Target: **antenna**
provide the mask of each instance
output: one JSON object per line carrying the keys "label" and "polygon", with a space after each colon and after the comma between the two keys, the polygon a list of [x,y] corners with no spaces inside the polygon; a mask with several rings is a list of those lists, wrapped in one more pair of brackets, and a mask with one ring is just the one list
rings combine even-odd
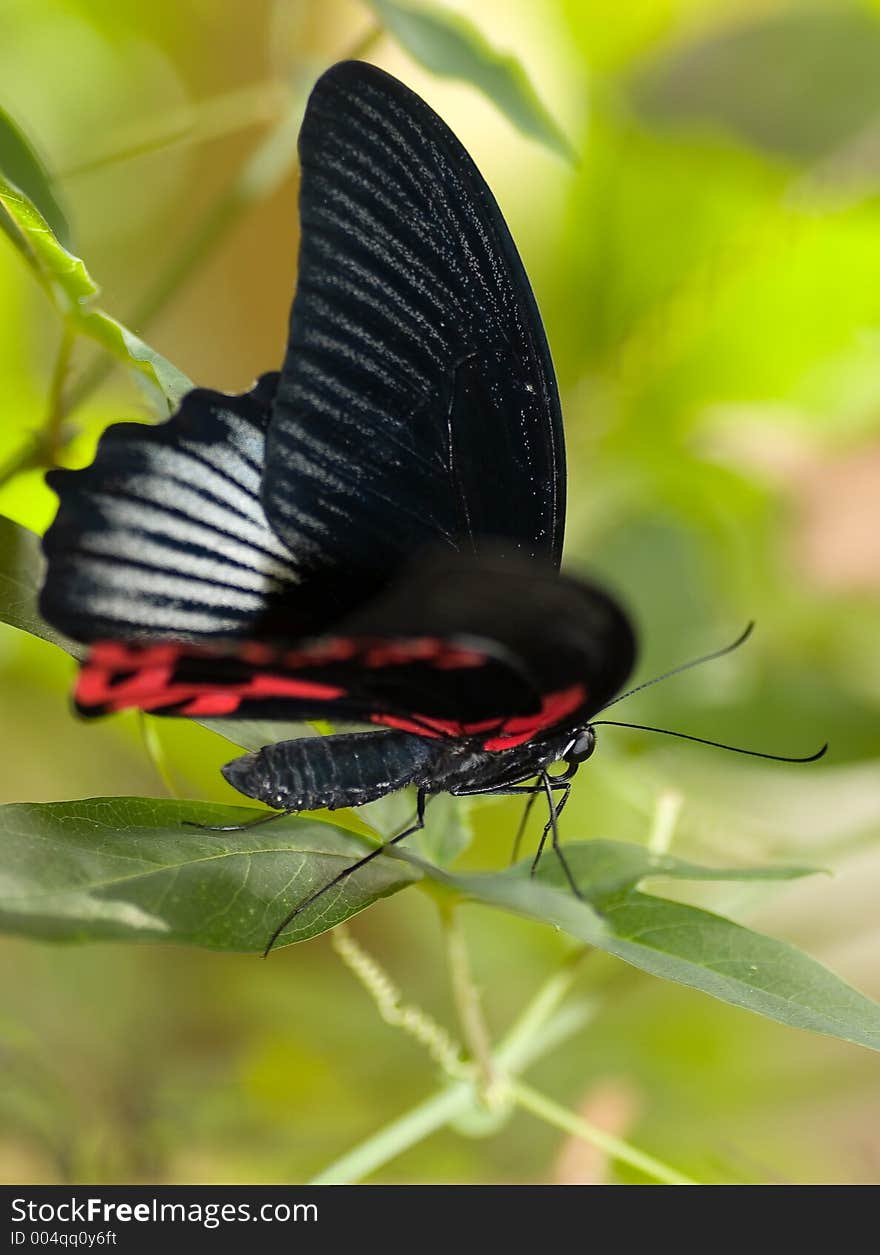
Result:
{"label": "antenna", "polygon": [[734,642],[722,648],[678,666],[636,686],[620,694],[600,708],[599,713],[623,700],[644,689],[702,664],[722,657],[732,652],[744,644],[753,632],[755,625],[755,621],[750,621],[744,630]]}
{"label": "antenna", "polygon": [[615,721],[603,720],[593,722],[590,726],[615,726],[658,733],[745,755],[782,762],[795,763],[807,763],[816,761],[824,756],[828,749],[827,742],[816,752],[808,756],[800,757],[783,756],[746,749],[676,731],[638,724]]}

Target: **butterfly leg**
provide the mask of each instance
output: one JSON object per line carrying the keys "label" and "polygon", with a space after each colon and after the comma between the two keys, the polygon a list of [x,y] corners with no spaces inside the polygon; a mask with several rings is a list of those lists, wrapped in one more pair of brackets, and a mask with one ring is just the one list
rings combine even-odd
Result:
{"label": "butterfly leg", "polygon": [[415,822],[400,833],[373,849],[363,857],[341,871],[335,877],[301,901],[281,922],[273,932],[263,952],[263,957],[267,957],[282,933],[297,916],[326,892],[352,875],[387,850],[389,846],[396,844],[424,827],[427,798],[426,790],[419,788],[417,796],[417,809]]}
{"label": "butterfly leg", "polygon": [[256,818],[239,824],[229,825],[215,825],[200,823],[196,821],[188,820],[183,821],[186,826],[193,827],[204,831],[215,832],[238,832],[247,831],[254,828],[288,816],[297,812],[290,810],[278,810],[260,815]]}
{"label": "butterfly leg", "polygon": [[[565,796],[555,809],[551,801],[551,813],[558,815],[564,807],[570,792],[570,780],[561,776],[554,778],[542,772],[540,783],[532,785],[513,785],[505,787],[488,787],[468,790],[458,789],[450,790],[454,796],[497,796],[528,795],[528,800],[514,839],[511,862],[516,862],[527,822],[536,797],[543,792],[552,798],[552,791],[562,790]],[[533,874],[539,860],[551,826],[551,821],[545,827],[532,869]]]}
{"label": "butterfly leg", "polygon": [[558,804],[553,799],[553,783],[546,773],[542,772],[540,777],[542,789],[547,799],[549,810],[549,817],[542,834],[531,868],[531,875],[535,874],[546,843],[547,838],[550,834],[552,847],[557,856],[572,890],[576,897],[583,901],[583,896],[576,883],[559,841],[558,820],[570,796],[571,784],[567,781],[563,781],[555,786],[564,793]]}
{"label": "butterfly leg", "polygon": [[521,844],[532,808],[540,790],[532,787],[514,838],[510,861],[511,865],[517,862]]}

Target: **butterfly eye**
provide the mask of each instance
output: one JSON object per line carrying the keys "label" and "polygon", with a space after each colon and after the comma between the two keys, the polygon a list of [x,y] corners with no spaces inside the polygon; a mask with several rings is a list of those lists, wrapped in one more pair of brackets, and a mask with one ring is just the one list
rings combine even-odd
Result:
{"label": "butterfly eye", "polygon": [[565,755],[565,760],[570,763],[581,763],[591,756],[596,746],[596,736],[592,727],[588,726],[576,735]]}

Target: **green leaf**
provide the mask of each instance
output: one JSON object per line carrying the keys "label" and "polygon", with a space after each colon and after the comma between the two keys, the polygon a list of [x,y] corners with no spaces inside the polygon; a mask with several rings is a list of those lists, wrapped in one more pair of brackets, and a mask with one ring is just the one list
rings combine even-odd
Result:
{"label": "green leaf", "polygon": [[[260,951],[283,915],[365,852],[366,846],[335,825],[290,817],[240,832],[219,833],[187,828],[185,823],[245,823],[254,810],[148,799],[114,798],[50,804],[12,804],[0,808],[3,868],[0,878],[0,928],[44,939],[85,940],[115,939],[176,941],[235,951]],[[642,875],[725,880],[804,875],[803,868],[710,869],[650,853],[620,842],[568,844],[566,857],[588,901],[580,901],[559,884],[558,867],[531,879],[522,865],[499,874],[453,875],[396,846],[307,909],[281,936],[279,945],[307,939],[328,929],[380,898],[425,877],[468,899],[547,923],[644,970],[784,1023],[880,1049],[880,1007],[795,948],[703,910],[646,894],[635,887]]]}
{"label": "green leaf", "polygon": [[787,1025],[819,1032],[880,1050],[880,1006],[844,982],[832,972],[790,944],[759,934],[707,911],[634,891],[607,910],[606,918],[618,941],[612,952],[647,971],[699,989],[736,1006],[747,1008]]}
{"label": "green leaf", "polygon": [[[358,807],[356,812],[359,819],[368,826],[374,834],[383,840],[387,840],[413,824],[415,817],[415,795],[412,789],[404,789]],[[417,840],[413,848],[428,856]],[[422,834],[413,834],[414,839]]]}
{"label": "green leaf", "polygon": [[[111,940],[182,942],[222,950],[260,953],[277,925],[293,907],[370,849],[338,827],[317,821],[285,818],[241,832],[217,833],[186,826],[186,822],[235,824],[254,818],[255,810],[165,800],[107,798],[48,804],[13,804],[0,807],[3,865],[0,874],[0,928],[8,932],[48,940]],[[307,939],[349,918],[372,903],[411,884],[421,873],[382,855],[298,917],[282,936],[282,944]]]}
{"label": "green leaf", "polygon": [[[867,140],[880,110],[880,23],[875,16],[853,4],[838,7],[796,6],[756,23],[739,25],[672,50],[645,68],[633,82],[633,97],[643,116],[652,120],[720,124],[760,147],[791,158],[816,161],[844,149],[863,132]],[[876,146],[865,143],[858,154],[859,163],[868,161],[877,174]]]}
{"label": "green leaf", "polygon": [[389,0],[368,0],[385,28],[416,60],[437,75],[461,79],[481,90],[521,132],[537,140],[569,161],[575,160],[573,150],[537,95],[519,61],[511,55],[501,53],[489,45],[477,28],[457,14],[425,7],[414,8]]}
{"label": "green leaf", "polygon": [[560,870],[549,862],[534,880],[528,877],[526,863],[499,874],[461,876],[429,867],[404,850],[395,854],[421,868],[424,874],[466,898],[547,923],[642,970],[704,992],[730,1004],[750,1010],[787,1025],[825,1034],[880,1050],[880,1007],[820,964],[787,943],[757,933],[707,911],[643,893],[635,887],[641,877],[662,875],[671,878],[726,880],[788,878],[808,874],[805,868],[709,869],[666,857],[654,858],[648,851],[622,843],[604,841],[565,845],[566,858],[587,901],[580,901],[562,884]]}
{"label": "green leaf", "polygon": [[55,236],[45,218],[22,190],[0,174],[0,216],[7,232],[62,315],[73,329],[93,339],[119,360],[135,370],[157,388],[164,398],[169,411],[175,408],[182,395],[191,389],[192,383],[184,374],[115,319],[92,305],[100,290],[81,259],[66,249]]}
{"label": "green leaf", "polygon": [[[410,847],[431,863],[447,866],[472,842],[474,836],[471,820],[471,798],[456,798],[448,794],[436,794],[429,797],[425,828],[411,835]],[[377,835],[386,841],[413,824],[416,816],[416,797],[414,788],[407,788],[356,808],[357,817],[368,824]]]}
{"label": "green leaf", "polygon": [[449,794],[436,794],[429,799],[425,828],[413,836],[414,847],[431,863],[447,866],[454,862],[458,855],[470,845],[474,836],[472,820],[473,799],[453,796]]}
{"label": "green leaf", "polygon": [[55,631],[40,615],[37,600],[45,567],[39,536],[4,516],[0,516],[0,621],[55,644],[76,658],[85,653],[81,646]]}
{"label": "green leaf", "polygon": [[[35,204],[55,235],[68,248],[71,242],[71,233],[68,221],[55,193],[50,177],[38,154],[20,128],[6,111],[0,108],[0,171]],[[0,211],[0,224],[6,229],[10,224],[6,215]]]}
{"label": "green leaf", "polygon": [[[645,846],[624,842],[598,839],[565,847],[566,857],[587,899],[601,909],[610,905],[620,896],[635,888],[646,878],[662,878],[689,881],[785,881],[815,874],[823,869],[787,865],[726,868],[705,867],[667,854],[656,854]],[[540,880],[564,888],[569,884],[558,859],[548,857],[540,868]],[[531,859],[516,865],[521,872],[529,872]]]}
{"label": "green leaf", "polygon": [[129,364],[156,387],[166,402],[169,413],[174,412],[185,394],[193,388],[192,381],[180,370],[121,323],[100,309],[85,311],[80,320],[80,330],[100,344],[112,355]]}
{"label": "green leaf", "polygon": [[98,288],[87,272],[84,263],[58,241],[42,214],[24,192],[0,173],[0,210],[4,216],[7,233],[26,258],[37,276],[62,309],[67,305],[74,309],[97,294]]}

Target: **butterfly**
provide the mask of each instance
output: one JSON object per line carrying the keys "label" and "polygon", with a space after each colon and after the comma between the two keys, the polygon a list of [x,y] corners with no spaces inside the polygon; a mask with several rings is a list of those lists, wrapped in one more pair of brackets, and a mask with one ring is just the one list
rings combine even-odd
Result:
{"label": "butterfly", "polygon": [[116,424],[104,432],[91,467],[49,472],[60,506],[43,544],[48,564],[40,605],[47,621],[90,648],[76,685],[76,706],[87,717],[133,707],[156,714],[289,720],[325,719],[366,725],[371,730],[282,741],[227,763],[223,775],[238,791],[283,813],[358,806],[413,784],[418,793],[416,829],[431,794],[545,793],[553,839],[572,776],[596,744],[591,719],[619,694],[635,662],[635,636],[627,613],[602,589],[561,572],[566,486],[563,425],[550,353],[532,290],[497,203],[466,151],[436,113],[402,83],[372,65],[349,60],[331,67],[315,85],[301,126],[300,268],[283,365],[240,397],[196,388],[162,425]]}

